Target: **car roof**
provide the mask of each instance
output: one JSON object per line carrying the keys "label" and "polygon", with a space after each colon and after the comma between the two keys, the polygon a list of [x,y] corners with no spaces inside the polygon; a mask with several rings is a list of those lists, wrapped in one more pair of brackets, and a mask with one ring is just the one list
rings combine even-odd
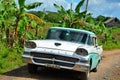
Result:
{"label": "car roof", "polygon": [[91,31],[78,29],[70,28],[58,27],[52,27],[49,29],[56,29],[65,30],[76,31],[86,33],[88,34],[96,37],[96,35],[92,32]]}

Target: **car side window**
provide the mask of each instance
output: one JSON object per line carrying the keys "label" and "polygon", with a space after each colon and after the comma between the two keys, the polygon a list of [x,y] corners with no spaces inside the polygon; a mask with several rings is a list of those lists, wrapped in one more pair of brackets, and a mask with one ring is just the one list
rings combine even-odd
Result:
{"label": "car side window", "polygon": [[95,46],[97,47],[98,46],[97,39],[95,36]]}
{"label": "car side window", "polygon": [[96,46],[97,41],[96,43],[96,37],[92,37],[90,36],[89,35],[87,44],[92,46]]}
{"label": "car side window", "polygon": [[86,43],[87,35],[88,34],[84,34],[82,40],[81,41],[84,45]]}
{"label": "car side window", "polygon": [[96,44],[96,40],[95,37],[92,37],[93,46],[97,45]]}
{"label": "car side window", "polygon": [[97,47],[95,46],[97,46],[97,41],[96,37],[92,37],[93,46]]}
{"label": "car side window", "polygon": [[88,45],[92,45],[92,40],[90,36],[88,38],[88,42],[87,43]]}

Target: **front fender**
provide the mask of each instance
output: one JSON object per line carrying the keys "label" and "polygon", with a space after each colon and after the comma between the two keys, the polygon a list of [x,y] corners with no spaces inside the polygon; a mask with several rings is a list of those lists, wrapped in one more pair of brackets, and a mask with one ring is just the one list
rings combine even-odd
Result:
{"label": "front fender", "polygon": [[91,70],[95,68],[101,59],[101,55],[100,55],[96,53],[90,53],[89,56],[90,70]]}

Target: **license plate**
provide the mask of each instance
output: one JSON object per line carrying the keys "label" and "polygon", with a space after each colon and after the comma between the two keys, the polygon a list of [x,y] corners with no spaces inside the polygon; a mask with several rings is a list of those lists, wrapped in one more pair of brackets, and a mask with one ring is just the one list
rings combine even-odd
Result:
{"label": "license plate", "polygon": [[47,64],[46,67],[57,68],[55,69],[60,69],[60,66],[58,65],[51,64]]}

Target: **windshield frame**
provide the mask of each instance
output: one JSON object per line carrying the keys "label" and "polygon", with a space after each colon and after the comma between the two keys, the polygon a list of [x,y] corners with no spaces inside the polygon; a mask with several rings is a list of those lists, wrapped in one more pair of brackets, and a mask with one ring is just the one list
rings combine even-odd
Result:
{"label": "windshield frame", "polygon": [[[67,29],[60,29],[50,28],[48,31],[46,38],[46,39],[51,40],[56,40],[65,41],[72,42],[76,43],[87,44],[87,42],[89,34],[84,32],[78,31]],[[55,38],[56,39],[49,38],[49,37],[51,33],[50,31],[52,30],[61,31],[65,32],[64,31],[68,33],[74,33],[87,35],[86,36],[85,39],[86,37],[85,41],[83,40],[85,42],[81,42],[81,40],[79,41],[74,41],[70,40],[72,41],[68,40],[64,40]],[[80,36],[79,35],[79,37],[80,37]]]}

